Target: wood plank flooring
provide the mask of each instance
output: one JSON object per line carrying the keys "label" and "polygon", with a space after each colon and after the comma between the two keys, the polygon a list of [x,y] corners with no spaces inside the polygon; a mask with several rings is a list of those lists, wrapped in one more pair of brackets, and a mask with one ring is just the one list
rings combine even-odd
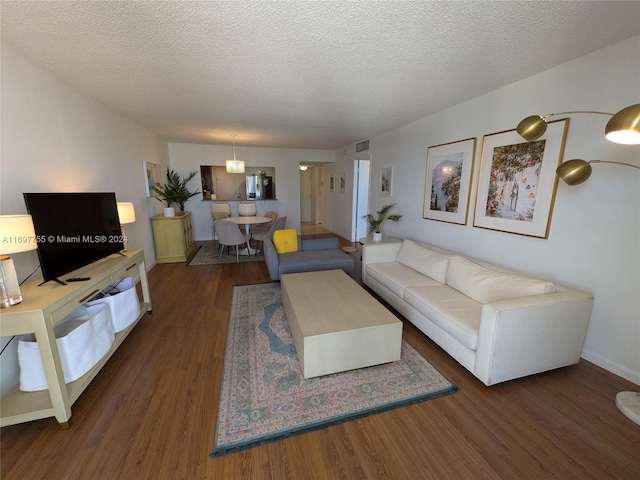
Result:
{"label": "wood plank flooring", "polygon": [[404,326],[404,338],[461,390],[453,395],[361,419],[214,459],[207,457],[212,450],[232,288],[236,285],[270,281],[264,262],[188,267],[183,264],[156,265],[149,273],[154,314],[145,316],[72,408],[71,429],[62,430],[53,418],[3,428],[1,432],[1,479],[221,479],[547,479],[640,479],[640,428],[617,411],[614,401],[617,391],[640,388],[586,361],[570,367],[487,388],[408,322]]}

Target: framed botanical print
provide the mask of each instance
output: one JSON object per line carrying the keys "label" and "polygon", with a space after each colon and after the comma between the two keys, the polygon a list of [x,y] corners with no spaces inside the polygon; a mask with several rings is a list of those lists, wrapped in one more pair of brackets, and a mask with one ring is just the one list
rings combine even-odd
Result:
{"label": "framed botanical print", "polygon": [[428,219],[460,224],[466,224],[467,220],[472,176],[476,143],[476,137],[429,147],[427,153],[424,197],[423,202],[423,218]]}
{"label": "framed botanical print", "polygon": [[330,192],[335,192],[335,175],[332,173],[329,178],[329,188]]}
{"label": "framed botanical print", "polygon": [[484,136],[483,140],[481,164],[478,182],[474,221],[474,226],[518,234],[543,238],[548,238],[550,224],[557,185],[556,169],[562,160],[569,119],[549,122],[546,133],[537,140],[529,142],[522,139],[514,129]]}
{"label": "framed botanical print", "polygon": [[379,195],[382,196],[392,196],[392,174],[393,170],[392,167],[381,168],[380,172]]}
{"label": "framed botanical print", "polygon": [[342,193],[346,193],[346,172],[341,172],[340,175],[340,192]]}

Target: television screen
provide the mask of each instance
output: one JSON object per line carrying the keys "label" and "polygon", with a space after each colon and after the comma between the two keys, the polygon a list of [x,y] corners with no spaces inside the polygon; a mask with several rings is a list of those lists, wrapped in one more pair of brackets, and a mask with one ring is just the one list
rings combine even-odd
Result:
{"label": "television screen", "polygon": [[88,264],[124,249],[117,209],[115,193],[23,193],[28,213],[32,216],[38,243],[38,253],[44,281],[54,280],[63,283],[59,277]]}

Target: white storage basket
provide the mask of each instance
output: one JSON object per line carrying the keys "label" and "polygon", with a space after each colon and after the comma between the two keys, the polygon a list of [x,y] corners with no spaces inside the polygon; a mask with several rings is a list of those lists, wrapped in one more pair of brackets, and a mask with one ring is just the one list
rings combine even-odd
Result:
{"label": "white storage basket", "polygon": [[109,308],[114,332],[117,333],[125,329],[137,319],[140,313],[140,304],[134,282],[131,277],[125,277],[120,280],[113,283],[101,292],[102,298],[97,298],[88,302],[88,306],[104,304]]}
{"label": "white storage basket", "polygon": [[[54,332],[64,375],[65,383],[69,383],[76,380],[89,371],[110,350],[115,338],[109,310],[104,304],[90,307],[80,307],[55,325]],[[20,368],[20,390],[28,392],[46,390],[48,386],[38,345],[34,333],[25,335],[18,343],[18,356]]]}

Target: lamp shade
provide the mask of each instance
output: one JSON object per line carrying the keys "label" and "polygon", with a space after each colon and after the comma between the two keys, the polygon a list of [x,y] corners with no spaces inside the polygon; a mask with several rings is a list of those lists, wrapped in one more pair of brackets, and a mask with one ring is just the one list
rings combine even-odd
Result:
{"label": "lamp shade", "polygon": [[584,182],[590,177],[592,170],[590,163],[580,159],[573,159],[565,162],[558,166],[556,173],[566,184],[573,186]]}
{"label": "lamp shade", "polygon": [[625,108],[614,114],[605,127],[605,135],[608,140],[616,143],[625,144],[640,144],[640,104],[636,104]]}
{"label": "lamp shade", "polygon": [[33,223],[31,215],[0,215],[0,231],[1,235],[0,248],[0,254],[7,255],[24,252],[37,249],[36,237]]}
{"label": "lamp shade", "polygon": [[244,161],[232,160],[226,160],[226,172],[229,173],[243,173],[245,172],[245,168]]}
{"label": "lamp shade", "polygon": [[518,125],[516,129],[517,133],[523,138],[528,141],[532,141],[541,137],[546,131],[547,127],[547,123],[544,117],[538,115],[534,115],[524,118]]}
{"label": "lamp shade", "polygon": [[132,202],[117,202],[117,209],[119,220],[121,225],[132,223],[136,221],[134,205]]}

